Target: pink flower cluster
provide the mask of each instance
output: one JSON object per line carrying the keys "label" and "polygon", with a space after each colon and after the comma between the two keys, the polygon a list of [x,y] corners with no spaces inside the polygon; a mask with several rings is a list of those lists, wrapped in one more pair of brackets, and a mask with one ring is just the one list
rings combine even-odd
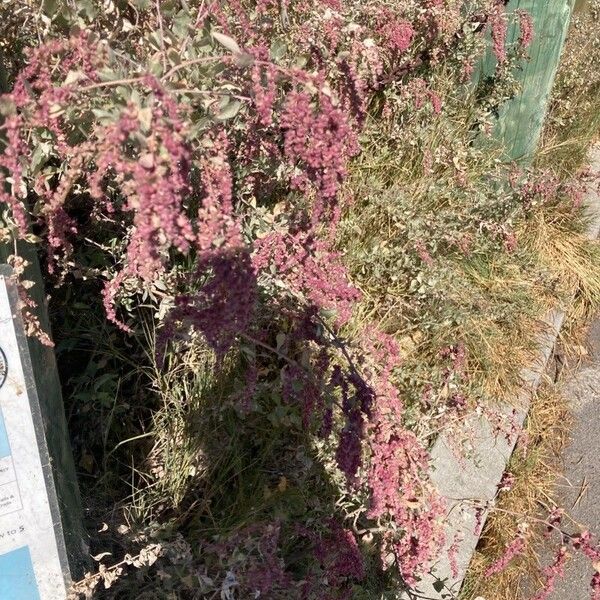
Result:
{"label": "pink flower cluster", "polygon": [[[128,247],[128,273],[150,281],[163,268],[165,251],[173,247],[183,253],[187,252],[195,240],[195,235],[190,221],[182,207],[182,197],[188,190],[189,151],[182,135],[182,125],[177,110],[168,97],[161,92],[154,80],[149,80],[155,96],[155,106],[151,116],[150,131],[145,140],[145,148],[139,155],[130,157],[124,152],[132,134],[140,131],[141,125],[138,116],[133,109],[127,109],[118,121],[99,132],[100,142],[95,152],[96,171],[90,175],[90,189],[94,198],[100,202],[105,202],[105,195],[100,181],[114,175],[120,184],[126,200],[121,209],[133,215],[133,227]],[[159,148],[163,149],[162,153],[157,152]]]}
{"label": "pink flower cluster", "polygon": [[[319,95],[317,107],[310,95],[304,91],[294,91],[287,95],[281,116],[280,124],[284,134],[284,145],[285,155],[293,166],[299,169],[302,174],[294,179],[298,188],[305,189],[308,182],[314,184],[319,195],[325,199],[334,199],[346,174],[348,159],[358,153],[358,144],[356,134],[346,117],[339,108],[335,107],[329,95],[323,92]],[[321,211],[315,209],[312,220],[318,220]]]}
{"label": "pink flower cluster", "polygon": [[508,26],[506,12],[502,3],[497,2],[492,10],[489,21],[491,26],[492,48],[494,54],[499,64],[503,63],[507,60],[506,45],[507,28]]}
{"label": "pink flower cluster", "polygon": [[[96,215],[131,217],[125,261],[119,272],[106,283],[103,295],[107,316],[122,327],[127,328],[117,317],[115,300],[123,284],[129,279],[149,283],[161,276],[173,250],[183,254],[196,253],[198,267],[193,277],[205,283],[196,295],[179,298],[172,317],[196,326],[219,352],[225,351],[240,330],[249,323],[254,302],[255,277],[248,248],[243,242],[239,225],[233,212],[233,190],[228,141],[223,130],[205,141],[209,149],[199,161],[203,199],[193,224],[184,202],[191,192],[189,173],[192,157],[182,108],[154,76],[139,78],[139,85],[149,100],[145,115],[133,104],[126,105],[113,123],[96,127],[85,141],[73,147],[69,146],[68,125],[61,116],[74,91],[73,85],[66,83],[72,65],[82,69],[87,81],[97,83],[97,69],[103,59],[103,52],[83,34],[63,42],[55,41],[40,47],[32,54],[30,64],[18,77],[13,92],[7,97],[19,112],[6,121],[11,147],[0,160],[15,182],[11,195],[3,191],[24,236],[27,232],[27,209],[20,198],[22,170],[20,159],[27,151],[20,132],[27,127],[44,127],[54,135],[57,146],[68,166],[57,185],[50,187],[46,180],[38,180],[34,189],[43,200],[42,216],[47,228],[49,267],[53,268],[59,249],[67,258],[72,248],[69,238],[77,233],[77,226],[66,210],[67,200],[75,184],[86,180]],[[118,185],[123,199],[117,204],[105,189]],[[58,67],[51,71],[50,66],[59,57]]]}
{"label": "pink flower cluster", "polygon": [[336,311],[336,321],[340,326],[348,321],[354,303],[360,296],[359,291],[349,283],[346,270],[341,261],[341,256],[330,249],[328,243],[315,237],[314,234],[299,231],[295,233],[287,232],[270,234],[256,241],[253,262],[254,268],[266,276],[269,272],[275,273],[277,278],[282,279],[290,292],[298,298],[303,298],[318,309],[332,309]]}
{"label": "pink flower cluster", "polygon": [[[286,567],[281,555],[280,541],[281,531],[281,523],[257,523],[246,527],[239,531],[233,533],[225,539],[204,545],[201,549],[203,555],[213,555],[217,557],[223,569],[234,570],[237,581],[236,585],[237,591],[245,597],[269,597],[290,588],[291,582],[290,574],[286,572]],[[238,564],[234,562],[237,558]]]}
{"label": "pink flower cluster", "polygon": [[[6,147],[0,155],[0,201],[10,208],[16,224],[23,235],[27,233],[29,225],[26,208],[24,204],[24,194],[22,178],[22,158],[28,155],[28,148],[20,136],[21,118],[16,115],[10,115],[5,120],[3,126],[6,136]],[[9,185],[3,169],[10,174],[13,182]],[[7,189],[11,189],[10,193]]]}
{"label": "pink flower cluster", "polygon": [[[30,159],[31,153],[25,141],[25,129],[35,127],[48,131],[53,137],[57,152],[65,157],[70,154],[66,136],[61,126],[63,106],[71,101],[74,93],[74,84],[54,85],[53,80],[57,75],[65,79],[71,66],[77,64],[88,79],[95,80],[97,68],[102,64],[104,54],[96,52],[86,33],[82,33],[65,41],[53,40],[28,52],[28,65],[18,74],[12,91],[3,97],[9,113],[2,127],[6,133],[6,147],[0,155],[0,200],[10,206],[21,235],[25,235],[29,232],[28,209],[25,199],[27,189],[23,180],[25,159]],[[64,234],[72,232],[74,226],[62,209],[65,196],[79,173],[76,166],[72,175],[67,174],[58,185],[56,191],[43,190],[46,201],[43,207],[43,215],[50,224],[50,242],[53,248],[69,245],[64,239]],[[6,191],[6,177],[3,170],[12,178],[11,192]],[[80,156],[80,166],[83,161]]]}
{"label": "pink flower cluster", "polygon": [[514,474],[506,470],[502,475],[501,479],[497,486],[498,492],[503,492],[510,491],[514,485],[516,480]]}
{"label": "pink flower cluster", "polygon": [[[354,484],[357,473],[363,462],[363,445],[366,427],[366,420],[370,414],[375,398],[374,391],[357,373],[353,372],[346,378],[341,380],[340,387],[342,394],[342,408],[345,418],[345,424],[340,433],[338,446],[336,452],[336,459],[339,468],[346,476],[349,483]],[[351,384],[354,391],[352,395],[348,392]]]}
{"label": "pink flower cluster", "polygon": [[233,189],[231,169],[227,159],[228,141],[225,133],[221,132],[210,139],[210,150],[201,159],[203,194],[202,204],[197,215],[195,245],[197,256],[196,270],[191,276],[195,282],[203,282],[195,293],[177,297],[175,308],[168,319],[170,323],[181,322],[203,333],[206,340],[221,356],[229,349],[239,333],[249,328],[253,314],[256,295],[256,272],[247,245],[243,242],[240,226],[234,214],[232,193]]}
{"label": "pink flower cluster", "polygon": [[543,569],[544,582],[542,587],[531,600],[547,600],[555,590],[556,581],[564,576],[564,566],[569,557],[566,546],[561,545],[556,553],[553,563],[549,566]]}
{"label": "pink flower cluster", "polygon": [[574,549],[580,551],[590,560],[595,571],[590,583],[592,600],[600,600],[600,570],[598,566],[600,563],[600,545],[593,543],[592,534],[587,530],[585,530],[578,535],[570,537]]}
{"label": "pink flower cluster", "polygon": [[489,577],[502,571],[503,571],[512,560],[523,553],[525,549],[525,538],[520,534],[508,544],[503,555],[487,568],[484,574],[485,577]]}
{"label": "pink flower cluster", "polygon": [[442,102],[440,96],[433,90],[429,86],[426,81],[421,78],[416,78],[411,80],[407,87],[408,92],[414,97],[414,105],[417,110],[421,109],[425,105],[426,101],[429,101],[433,110],[434,114],[440,114],[442,109]]}
{"label": "pink flower cluster", "polygon": [[386,517],[392,519],[398,529],[396,534],[388,533],[384,536],[383,556],[391,552],[404,579],[410,585],[414,585],[419,575],[425,573],[431,562],[441,549],[444,542],[442,519],[444,512],[444,504],[435,490],[427,481],[426,475],[429,468],[429,456],[412,433],[406,430],[395,431],[386,421],[390,418],[382,415],[376,425],[371,444],[371,466],[369,474],[369,483],[371,491],[371,505],[369,516],[376,519]]}
{"label": "pink flower cluster", "polygon": [[519,40],[519,44],[521,48],[526,49],[531,45],[534,37],[534,26],[533,19],[530,13],[522,9],[515,11],[519,18],[520,35]]}
{"label": "pink flower cluster", "polygon": [[593,543],[592,535],[588,530],[584,530],[579,534],[572,537],[572,543],[574,548],[581,551],[587,558],[594,562],[600,561],[600,545]]}
{"label": "pink flower cluster", "polygon": [[430,457],[413,433],[404,428],[402,421],[404,408],[392,379],[394,369],[401,363],[397,344],[389,335],[368,333],[374,341],[370,352],[379,366],[378,372],[374,373],[376,398],[374,402],[368,425],[369,433],[370,461],[368,483],[371,494],[371,503],[368,515],[374,519],[391,519],[396,525],[396,533],[388,532],[384,537],[384,554],[391,552],[404,579],[409,585],[413,585],[419,575],[425,572],[432,559],[439,553],[444,543],[444,534],[442,520],[444,513],[444,503],[428,479]]}
{"label": "pink flower cluster", "polygon": [[383,39],[384,47],[391,49],[395,53],[402,54],[409,48],[415,34],[414,28],[411,23],[403,19],[398,19],[394,13],[388,7],[383,7],[377,16],[378,20],[377,32]]}
{"label": "pink flower cluster", "polygon": [[265,126],[270,126],[273,121],[273,115],[274,105],[278,95],[277,78],[277,70],[274,64],[270,64],[264,60],[265,55],[268,56],[266,49],[262,47],[254,51],[254,55],[262,60],[254,63],[251,70],[252,91],[255,108],[260,125]]}
{"label": "pink flower cluster", "polygon": [[365,569],[364,560],[353,532],[344,528],[335,520],[331,519],[329,523],[329,532],[317,540],[315,546],[315,555],[327,574],[327,578],[333,586],[340,585],[344,580],[349,578],[360,582],[365,576]]}
{"label": "pink flower cluster", "polygon": [[462,534],[457,533],[454,538],[447,552],[452,576],[454,579],[458,578],[459,573],[458,558],[458,554],[460,547],[460,545],[464,538]]}
{"label": "pink flower cluster", "polygon": [[529,210],[538,205],[542,205],[556,199],[558,193],[560,188],[560,184],[558,178],[550,172],[541,172],[531,176],[521,187],[520,194],[525,210]]}
{"label": "pink flower cluster", "polygon": [[600,572],[595,572],[590,583],[590,586],[592,591],[591,600],[600,600]]}

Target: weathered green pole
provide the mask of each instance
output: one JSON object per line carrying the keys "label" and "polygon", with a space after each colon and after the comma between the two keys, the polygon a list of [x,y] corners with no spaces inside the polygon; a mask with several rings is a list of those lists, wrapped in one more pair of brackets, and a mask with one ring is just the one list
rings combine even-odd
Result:
{"label": "weathered green pole", "polygon": [[[572,0],[511,0],[508,4],[506,11],[513,22],[509,28],[507,39],[507,46],[517,44],[519,36],[518,18],[514,18],[516,10],[523,10],[532,16],[534,27],[534,36],[532,44],[528,47],[529,60],[523,60],[517,78],[521,85],[521,90],[518,95],[504,104],[500,110],[495,134],[498,140],[504,145],[507,159],[527,162],[531,160],[539,142],[555,77],[557,71],[569,24],[572,10]],[[483,76],[493,75],[496,66],[496,59],[490,51],[483,67]]]}

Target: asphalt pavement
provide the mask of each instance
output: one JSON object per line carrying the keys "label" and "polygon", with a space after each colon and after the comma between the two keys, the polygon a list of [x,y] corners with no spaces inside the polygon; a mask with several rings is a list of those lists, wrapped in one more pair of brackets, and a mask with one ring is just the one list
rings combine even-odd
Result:
{"label": "asphalt pavement", "polygon": [[[558,482],[560,503],[573,518],[600,538],[600,316],[591,323],[588,333],[589,354],[584,361],[565,382],[561,392],[569,403],[573,419],[573,425],[569,440],[563,455],[563,469],[564,477]],[[577,553],[565,566],[565,578],[558,582],[554,593],[550,596],[548,600],[589,600],[591,593],[590,582],[594,572],[589,560]]]}

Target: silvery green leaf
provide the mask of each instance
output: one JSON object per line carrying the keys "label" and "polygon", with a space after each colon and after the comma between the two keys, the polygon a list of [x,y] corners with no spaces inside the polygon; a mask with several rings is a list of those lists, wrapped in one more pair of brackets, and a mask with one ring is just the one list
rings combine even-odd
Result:
{"label": "silvery green leaf", "polygon": [[217,116],[217,119],[222,121],[231,119],[237,115],[242,105],[240,101],[234,99],[225,105],[221,110]]}
{"label": "silvery green leaf", "polygon": [[64,81],[64,85],[70,85],[75,83],[86,77],[86,76],[82,71],[70,70],[67,75]]}
{"label": "silvery green leaf", "polygon": [[277,39],[272,42],[270,49],[270,55],[273,60],[280,60],[284,56],[287,51],[287,45],[282,39]]}
{"label": "silvery green leaf", "polygon": [[235,40],[229,36],[219,32],[211,32],[211,34],[214,39],[228,50],[234,54],[241,54],[241,49]]}

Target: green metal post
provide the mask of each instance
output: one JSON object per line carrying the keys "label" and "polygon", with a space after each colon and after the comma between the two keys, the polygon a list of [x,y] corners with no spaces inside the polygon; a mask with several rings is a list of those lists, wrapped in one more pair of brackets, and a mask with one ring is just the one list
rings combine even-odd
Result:
{"label": "green metal post", "polygon": [[[572,0],[511,0],[507,7],[507,14],[513,16],[516,10],[523,10],[531,15],[534,25],[534,39],[528,50],[531,59],[523,61],[517,78],[521,85],[521,92],[502,106],[499,114],[495,135],[505,148],[507,159],[527,162],[531,160],[536,150],[541,134],[555,77],[559,64],[572,12]],[[496,66],[496,60],[490,50],[483,66],[483,76],[492,75]],[[507,44],[511,45],[517,42],[519,35],[519,28],[514,24],[510,27],[507,37]],[[518,22],[518,18],[510,19]]]}

